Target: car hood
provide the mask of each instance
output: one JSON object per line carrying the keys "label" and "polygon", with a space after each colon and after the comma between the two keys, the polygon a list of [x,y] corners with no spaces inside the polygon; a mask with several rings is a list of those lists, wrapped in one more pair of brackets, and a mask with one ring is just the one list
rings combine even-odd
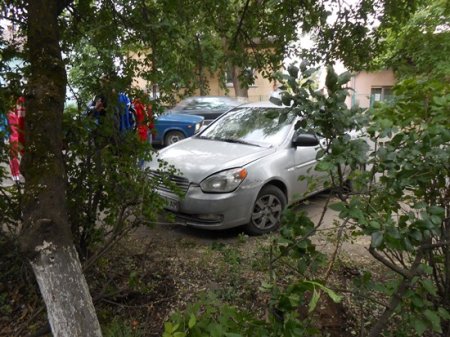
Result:
{"label": "car hood", "polygon": [[203,121],[205,117],[195,115],[191,115],[181,114],[172,113],[168,114],[167,113],[165,114],[157,117],[157,121],[179,122],[194,123],[199,123]]}
{"label": "car hood", "polygon": [[182,175],[194,183],[199,183],[204,179],[214,173],[228,169],[243,166],[251,162],[275,152],[275,148],[267,148],[248,145],[225,142],[221,141],[192,138],[190,138],[161,150],[155,159],[148,165],[150,169],[158,169],[158,164],[157,160],[160,159],[174,166],[181,171]]}

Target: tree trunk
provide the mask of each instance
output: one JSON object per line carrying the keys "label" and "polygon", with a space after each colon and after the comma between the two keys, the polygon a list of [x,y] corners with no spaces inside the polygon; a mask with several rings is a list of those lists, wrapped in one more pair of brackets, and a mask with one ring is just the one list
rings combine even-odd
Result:
{"label": "tree trunk", "polygon": [[[37,257],[31,263],[35,275],[43,298],[46,304],[51,329],[54,336],[101,336],[100,327],[96,318],[95,309],[91,300],[87,284],[82,274],[81,265],[78,259],[77,253],[73,246],[59,246],[46,242],[43,246],[39,247],[40,251]],[[85,298],[89,295],[89,299]]]}
{"label": "tree trunk", "polygon": [[206,79],[204,75],[204,65],[203,56],[199,34],[196,34],[197,58],[197,70],[198,84],[200,92],[200,96],[204,96],[208,94],[207,85],[208,87]]}
{"label": "tree trunk", "polygon": [[232,73],[233,86],[235,91],[235,96],[239,98],[239,97],[248,98],[248,88],[245,86],[243,86],[239,78],[240,73],[241,75],[241,70],[242,69],[237,66],[233,66]]}
{"label": "tree trunk", "polygon": [[23,208],[24,228],[20,239],[21,249],[31,264],[47,308],[48,319],[54,336],[62,337],[77,336],[101,336],[100,328],[86,281],[82,273],[78,256],[74,248],[68,218],[66,203],[66,181],[62,153],[62,119],[64,106],[66,85],[66,74],[60,50],[57,19],[63,8],[70,1],[52,0],[34,0],[28,2],[27,55],[30,66],[30,74],[26,95],[27,114],[25,128],[25,153],[23,161],[23,172],[25,179],[25,188]]}

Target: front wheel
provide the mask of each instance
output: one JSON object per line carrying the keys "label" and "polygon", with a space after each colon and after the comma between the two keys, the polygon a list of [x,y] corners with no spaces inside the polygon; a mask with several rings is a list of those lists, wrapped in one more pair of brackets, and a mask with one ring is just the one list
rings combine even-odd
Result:
{"label": "front wheel", "polygon": [[170,131],[165,135],[164,140],[164,145],[166,145],[167,146],[175,143],[178,142],[183,139],[186,138],[184,134],[182,132],[178,131]]}
{"label": "front wheel", "polygon": [[245,227],[246,231],[250,234],[257,235],[268,233],[277,229],[280,225],[280,221],[282,213],[287,203],[286,197],[280,189],[272,185],[266,186],[260,191],[254,204],[250,221]]}

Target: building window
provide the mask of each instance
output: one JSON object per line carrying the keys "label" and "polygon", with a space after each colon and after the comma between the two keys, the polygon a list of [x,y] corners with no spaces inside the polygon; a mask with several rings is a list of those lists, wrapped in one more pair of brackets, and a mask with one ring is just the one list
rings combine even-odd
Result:
{"label": "building window", "polygon": [[[254,69],[250,67],[247,67],[241,71],[241,76],[244,77],[244,81],[246,80],[249,87],[257,87],[254,83],[255,77],[256,77],[256,73]],[[232,66],[228,66],[226,71],[225,74],[225,82],[227,87],[232,87],[234,86],[233,81],[233,68]]]}
{"label": "building window", "polygon": [[370,102],[371,107],[376,102],[383,102],[391,100],[393,95],[391,86],[387,87],[388,86],[384,87],[372,87],[371,89]]}
{"label": "building window", "polygon": [[226,71],[225,74],[225,78],[226,86],[229,87],[233,87],[233,78],[232,74],[233,68],[230,66],[228,66]]}

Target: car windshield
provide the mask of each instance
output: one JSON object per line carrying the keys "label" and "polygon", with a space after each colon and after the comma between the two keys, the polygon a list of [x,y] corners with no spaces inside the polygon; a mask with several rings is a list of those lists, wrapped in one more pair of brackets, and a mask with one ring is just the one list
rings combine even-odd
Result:
{"label": "car windshield", "polygon": [[238,101],[224,97],[192,97],[183,100],[175,106],[172,110],[178,112],[188,111],[193,110],[221,110],[230,108],[239,105]]}
{"label": "car windshield", "polygon": [[199,138],[246,144],[265,147],[278,146],[285,139],[295,117],[295,113],[290,113],[288,109],[261,107],[241,107],[233,110],[218,120],[198,135]]}

